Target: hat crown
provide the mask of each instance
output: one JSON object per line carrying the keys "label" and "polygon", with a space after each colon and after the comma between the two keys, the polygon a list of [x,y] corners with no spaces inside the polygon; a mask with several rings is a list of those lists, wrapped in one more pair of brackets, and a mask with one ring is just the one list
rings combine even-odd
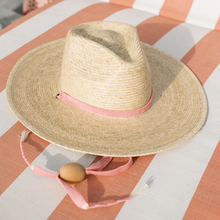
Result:
{"label": "hat crown", "polygon": [[148,102],[151,96],[151,74],[148,62],[140,44],[136,29],[132,25],[116,22],[92,22],[79,25],[73,28],[68,32],[65,45],[62,64],[60,83],[62,91],[83,102],[99,108],[111,110],[131,110],[140,108]]}

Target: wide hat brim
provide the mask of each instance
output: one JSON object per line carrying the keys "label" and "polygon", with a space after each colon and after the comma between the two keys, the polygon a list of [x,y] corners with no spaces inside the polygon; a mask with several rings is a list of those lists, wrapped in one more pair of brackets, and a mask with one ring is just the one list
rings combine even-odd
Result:
{"label": "wide hat brim", "polygon": [[8,80],[6,90],[8,103],[15,115],[21,123],[38,136],[50,142],[65,148],[76,151],[97,155],[122,157],[123,156],[139,156],[157,153],[173,148],[180,145],[189,139],[199,131],[203,125],[205,121],[207,113],[207,101],[202,86],[191,70],[178,60],[170,55],[145,43],[141,43],[144,51],[148,59],[152,73],[152,82],[154,95],[154,99],[151,108],[144,113],[134,117],[124,118],[113,118],[92,114],[77,108],[56,98],[56,95],[61,92],[59,81],[60,77],[63,51],[65,42],[65,39],[60,39],[40,46],[30,51],[19,60],[11,72]]}

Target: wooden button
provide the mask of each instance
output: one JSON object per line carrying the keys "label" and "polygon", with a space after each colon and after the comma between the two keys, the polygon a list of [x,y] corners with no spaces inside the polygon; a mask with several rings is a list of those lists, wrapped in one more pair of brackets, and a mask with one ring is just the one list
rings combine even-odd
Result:
{"label": "wooden button", "polygon": [[85,178],[85,170],[83,166],[81,164],[77,163],[70,163],[63,165],[60,169],[60,178],[70,184],[74,184],[83,181]]}

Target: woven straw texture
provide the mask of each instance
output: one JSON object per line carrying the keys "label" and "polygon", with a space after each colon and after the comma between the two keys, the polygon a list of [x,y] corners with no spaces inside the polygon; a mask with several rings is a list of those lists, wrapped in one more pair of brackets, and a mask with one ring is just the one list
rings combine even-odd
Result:
{"label": "woven straw texture", "polygon": [[67,35],[61,72],[61,90],[73,97],[83,102],[99,108],[114,110],[130,110],[137,109],[145,105],[151,97],[151,76],[149,66],[145,55],[142,50],[135,27],[128,24],[113,22],[89,22],[75,27],[70,30]]}
{"label": "woven straw texture", "polygon": [[[98,50],[97,45],[92,42],[88,44],[87,36],[99,37],[96,31],[86,32],[79,30],[80,34],[75,38],[84,42],[84,51],[78,51],[72,46],[71,50],[76,53],[75,57],[79,56],[79,60],[75,59],[71,63],[69,58],[73,53],[69,52],[70,48],[65,42],[69,43],[68,36],[74,34],[70,31],[66,39],[61,39],[48,43],[36,48],[25,55],[20,60],[14,67],[8,79],[6,91],[9,104],[16,117],[28,128],[33,132],[44,139],[63,147],[73,150],[97,155],[114,156],[138,156],[151,154],[167,150],[177,146],[188,140],[200,130],[205,121],[207,113],[207,101],[202,87],[192,72],[182,63],[173,57],[151,46],[138,41],[137,37],[131,36],[131,41],[122,35],[116,35],[117,41],[120,37],[126,50],[117,53],[112,49],[106,52],[106,48],[100,48],[107,53],[95,55],[91,57],[86,57],[83,62],[88,64],[96,74],[85,78],[89,81],[83,82],[83,77],[87,72],[83,67],[80,54],[85,53],[91,54]],[[116,110],[136,109],[146,104],[151,94],[151,81],[154,93],[154,98],[151,108],[146,112],[137,116],[128,118],[110,118],[89,113],[56,99],[57,94],[64,91],[78,99],[97,107]],[[96,69],[93,65],[94,61],[100,62],[106,54],[113,57],[106,63],[101,62],[103,68]],[[112,35],[112,31],[100,34],[102,39]],[[129,79],[124,77],[131,65],[136,70],[128,73]],[[79,82],[74,84],[75,93],[71,94],[72,90],[68,82]],[[135,44],[136,48],[136,53],[129,54]],[[112,74],[116,78],[109,78],[107,73]],[[140,55],[143,51],[148,59]],[[91,81],[93,90],[88,86]],[[123,73],[117,77],[117,71]],[[125,91],[129,93],[124,98]],[[132,90],[136,91],[129,95]],[[126,89],[127,85],[131,90]],[[107,44],[112,44],[108,40]],[[149,65],[151,70],[150,74]]]}

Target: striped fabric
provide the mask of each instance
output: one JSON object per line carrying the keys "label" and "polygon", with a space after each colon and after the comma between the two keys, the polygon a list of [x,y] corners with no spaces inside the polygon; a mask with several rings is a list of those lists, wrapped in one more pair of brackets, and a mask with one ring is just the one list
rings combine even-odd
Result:
{"label": "striped fabric", "polygon": [[[149,0],[110,0],[109,2],[143,11],[164,17],[176,20],[190,24],[199,26],[211,29],[219,30],[219,25],[217,25],[217,22],[220,18],[220,1],[218,0],[160,0],[153,0],[155,1]],[[102,0],[105,1],[107,0]]]}
{"label": "striped fabric", "polygon": [[[98,2],[97,0],[58,0],[25,16],[0,32],[0,171],[2,175],[0,185],[0,219],[34,219],[38,220],[51,219],[86,219],[95,220],[99,219],[118,220],[126,219],[173,220],[183,219],[188,220],[216,220],[220,219],[220,128],[220,37],[219,0],[175,0],[135,0],[115,0]],[[56,180],[44,178],[33,173],[23,160],[19,148],[19,136],[25,128],[12,114],[7,104],[5,90],[7,78],[12,68],[22,55],[39,45],[57,39],[65,37],[68,30],[72,27],[81,23],[96,20],[116,21],[129,23],[137,27],[140,40],[168,52],[186,64],[195,74],[203,85],[208,99],[209,111],[206,123],[199,133],[186,143],[174,149],[159,154],[134,158],[134,165],[124,173],[113,177],[89,176],[88,179],[75,186],[90,204],[107,202],[127,196],[145,182],[149,183],[150,189],[145,193],[128,202],[109,207],[84,211],[79,209],[73,204],[63,188],[58,184]],[[68,151],[47,142],[32,134],[24,145],[27,158],[35,164],[46,170],[53,172],[58,172],[60,166],[71,161],[76,161],[86,166],[100,158],[95,156]],[[126,162],[127,158],[115,158],[107,169],[112,169]]]}

